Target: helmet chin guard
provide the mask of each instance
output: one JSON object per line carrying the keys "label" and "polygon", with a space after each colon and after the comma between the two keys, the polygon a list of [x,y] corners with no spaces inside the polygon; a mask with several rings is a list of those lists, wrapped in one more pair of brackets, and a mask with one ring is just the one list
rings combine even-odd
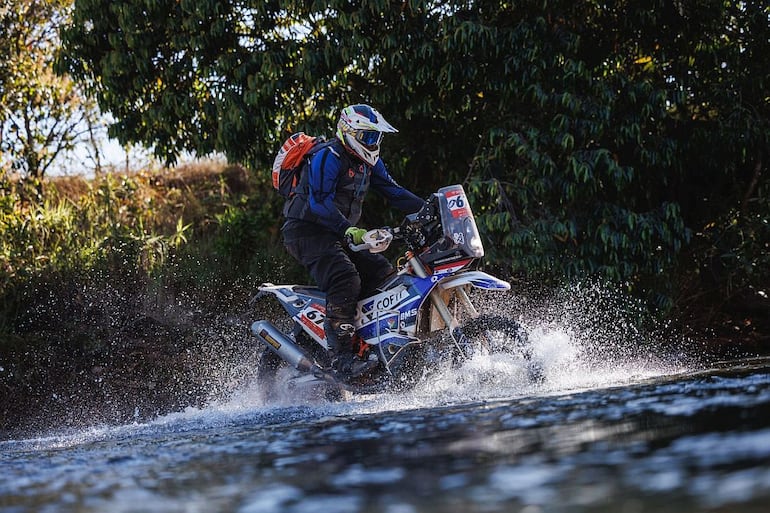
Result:
{"label": "helmet chin guard", "polygon": [[384,132],[397,132],[397,130],[384,119],[381,114],[371,107],[362,103],[344,108],[341,113],[336,135],[347,148],[369,165],[374,166],[379,158],[380,145]]}

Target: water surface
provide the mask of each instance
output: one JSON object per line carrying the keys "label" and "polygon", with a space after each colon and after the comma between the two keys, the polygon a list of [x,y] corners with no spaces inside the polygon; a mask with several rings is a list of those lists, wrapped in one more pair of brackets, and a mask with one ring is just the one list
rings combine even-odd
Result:
{"label": "water surface", "polygon": [[407,393],[358,397],[344,403],[331,403],[291,394],[278,403],[264,403],[257,382],[203,409],[191,409],[143,423],[55,433],[39,438],[0,442],[0,510],[4,512],[283,512],[483,512],[593,511],[623,512],[768,511],[770,490],[770,359],[723,362],[699,369],[642,358],[617,361],[581,357],[565,336],[542,336],[537,351],[546,364],[544,383],[528,383],[521,362],[481,356]]}

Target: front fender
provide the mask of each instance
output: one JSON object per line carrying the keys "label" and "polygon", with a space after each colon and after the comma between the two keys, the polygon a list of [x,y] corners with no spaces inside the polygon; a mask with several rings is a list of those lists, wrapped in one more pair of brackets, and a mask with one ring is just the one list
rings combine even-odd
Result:
{"label": "front fender", "polygon": [[481,271],[468,271],[444,279],[438,282],[438,285],[445,290],[468,284],[480,289],[489,290],[510,290],[511,286],[509,282],[500,279]]}

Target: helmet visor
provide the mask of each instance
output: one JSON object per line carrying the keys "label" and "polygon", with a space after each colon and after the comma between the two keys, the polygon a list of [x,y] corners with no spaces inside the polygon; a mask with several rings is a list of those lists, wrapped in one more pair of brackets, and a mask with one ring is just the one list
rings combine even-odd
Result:
{"label": "helmet visor", "polygon": [[380,143],[382,139],[383,133],[379,131],[369,130],[357,130],[354,138],[365,146],[370,147],[376,147]]}

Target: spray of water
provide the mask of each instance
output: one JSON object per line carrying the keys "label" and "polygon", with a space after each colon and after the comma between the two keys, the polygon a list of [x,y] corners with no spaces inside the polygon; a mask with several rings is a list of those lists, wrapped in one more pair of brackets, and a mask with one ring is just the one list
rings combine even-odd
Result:
{"label": "spray of water", "polygon": [[[681,361],[659,351],[659,341],[639,327],[640,307],[616,291],[596,285],[577,284],[554,292],[535,294],[530,290],[503,294],[480,293],[474,300],[488,314],[502,316],[519,322],[529,333],[533,360],[541,369],[541,379],[533,381],[528,370],[529,363],[516,354],[501,353],[479,354],[457,366],[448,365],[423,379],[413,389],[403,392],[350,397],[343,401],[330,402],[319,392],[285,388],[282,392],[268,398],[254,371],[261,350],[250,336],[246,327],[257,316],[279,313],[247,311],[234,316],[209,317],[205,329],[196,331],[197,341],[179,341],[179,348],[186,356],[185,374],[175,382],[181,396],[176,413],[148,415],[137,406],[113,400],[102,406],[130,411],[118,422],[125,425],[137,425],[147,422],[157,426],[190,422],[218,423],[242,415],[269,416],[278,411],[283,415],[293,408],[311,408],[314,416],[360,414],[380,411],[430,407],[502,398],[531,397],[620,385],[686,370]],[[86,412],[79,428],[104,422],[105,416]],[[199,400],[185,402],[184,394],[200,396]],[[288,373],[278,377],[288,384]],[[191,307],[182,309],[189,318]]]}
{"label": "spray of water", "polygon": [[[420,408],[467,402],[554,394],[633,383],[657,376],[685,371],[687,367],[669,353],[662,353],[659,341],[638,326],[643,308],[617,291],[594,284],[577,284],[545,295],[481,294],[474,298],[487,314],[502,316],[517,321],[528,330],[532,351],[532,361],[527,361],[517,354],[505,353],[480,353],[459,365],[448,364],[438,372],[425,377],[413,389],[403,392],[351,397],[340,403],[330,403],[316,390],[288,390],[267,400],[259,380],[250,380],[228,395],[221,395],[208,403],[208,411],[235,414],[257,409],[297,406],[313,407],[320,414],[361,413],[393,409]],[[541,371],[541,379],[533,380],[529,370],[533,362]],[[278,378],[288,385],[290,378],[288,373]]]}

